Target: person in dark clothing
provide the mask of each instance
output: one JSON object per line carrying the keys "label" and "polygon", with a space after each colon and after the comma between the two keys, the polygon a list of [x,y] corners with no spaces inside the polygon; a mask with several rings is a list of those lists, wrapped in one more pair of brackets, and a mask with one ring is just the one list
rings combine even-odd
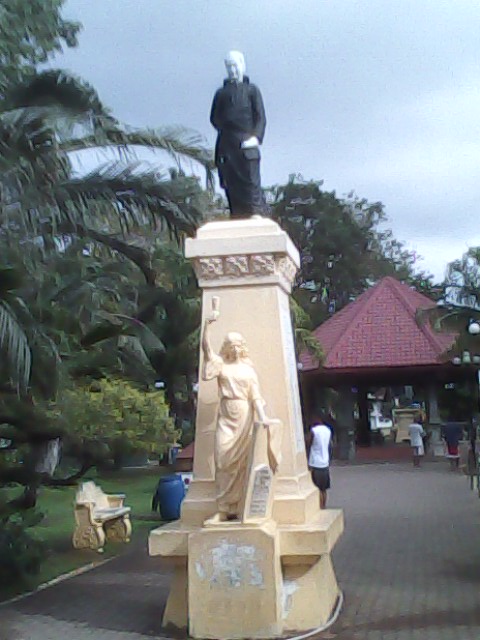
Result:
{"label": "person in dark clothing", "polygon": [[443,426],[442,435],[446,443],[447,449],[447,457],[450,461],[452,471],[458,469],[460,457],[459,452],[459,443],[463,436],[463,429],[461,424],[457,422],[449,422]]}
{"label": "person in dark clothing", "polygon": [[264,214],[266,205],[261,188],[260,169],[260,146],[263,140],[266,126],[266,120],[263,102],[260,91],[245,75],[245,64],[243,54],[232,50],[225,60],[228,76],[223,85],[215,94],[211,110],[210,121],[218,133],[215,151],[215,163],[218,169],[221,186],[225,191],[228,200],[231,218],[237,218]]}

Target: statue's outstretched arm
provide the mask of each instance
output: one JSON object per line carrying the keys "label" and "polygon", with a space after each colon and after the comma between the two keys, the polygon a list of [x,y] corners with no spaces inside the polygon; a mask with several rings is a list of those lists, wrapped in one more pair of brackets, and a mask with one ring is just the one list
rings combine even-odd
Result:
{"label": "statue's outstretched arm", "polygon": [[218,367],[215,366],[215,362],[221,362],[221,358],[215,353],[211,345],[210,338],[210,325],[218,319],[219,315],[219,298],[215,296],[212,299],[212,314],[205,319],[202,338],[203,364],[202,376],[204,380],[212,379],[218,375]]}
{"label": "statue's outstretched arm", "polygon": [[205,361],[211,361],[215,354],[211,346],[210,339],[210,332],[209,325],[217,319],[214,317],[210,317],[205,320],[203,329],[202,344],[202,348]]}

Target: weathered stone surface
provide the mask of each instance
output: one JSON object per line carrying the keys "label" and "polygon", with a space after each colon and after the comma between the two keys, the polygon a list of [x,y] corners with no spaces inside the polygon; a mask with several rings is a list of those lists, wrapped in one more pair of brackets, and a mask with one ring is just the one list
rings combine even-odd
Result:
{"label": "weathered stone surface", "polygon": [[[200,371],[207,371],[203,364],[233,367],[216,354],[229,353],[221,348],[226,336],[234,335],[239,345],[248,345],[248,350],[266,407],[263,418],[260,406],[254,405],[258,421],[250,431],[251,445],[241,448],[250,461],[246,472],[245,492],[230,510],[222,509],[216,493],[223,499],[224,466],[215,483],[214,447],[216,430],[221,428],[222,440],[218,440],[217,461],[224,445],[229,453],[228,428],[235,424],[236,406],[227,417],[223,405],[221,414],[229,424],[219,420],[219,393],[228,402],[235,386],[228,376],[233,370],[214,369],[199,380],[195,443],[194,477],[183,505],[180,522],[167,525],[150,533],[149,554],[176,558],[174,582],[164,615],[164,623],[187,629],[191,637],[221,639],[278,637],[289,630],[306,631],[324,624],[331,614],[339,594],[330,554],[343,529],[343,513],[339,510],[320,511],[318,491],[313,485],[307,465],[298,383],[298,375],[289,303],[289,295],[299,263],[299,255],[285,232],[273,221],[261,218],[208,223],[198,230],[196,238],[187,240],[186,254],[193,262],[202,291],[203,350],[200,360]],[[234,485],[227,476],[225,486]],[[221,375],[223,386],[216,380]]]}

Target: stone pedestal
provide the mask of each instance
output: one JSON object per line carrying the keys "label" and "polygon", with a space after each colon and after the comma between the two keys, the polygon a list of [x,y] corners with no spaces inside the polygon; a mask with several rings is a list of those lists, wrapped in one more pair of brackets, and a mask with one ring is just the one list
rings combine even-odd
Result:
{"label": "stone pedestal", "polygon": [[[236,522],[204,527],[204,521],[216,512],[215,472],[213,455],[218,393],[216,381],[199,381],[195,442],[194,477],[182,507],[181,520],[152,531],[149,540],[149,554],[175,558],[175,576],[163,623],[187,628],[193,637],[215,638],[276,637],[288,631],[304,631],[322,625],[328,620],[338,596],[338,589],[329,554],[344,528],[341,510],[320,511],[318,491],[312,483],[307,465],[298,386],[297,367],[288,296],[299,264],[299,255],[286,233],[273,221],[263,218],[252,219],[212,222],[199,229],[195,239],[187,240],[186,256],[192,259],[202,292],[203,321],[211,313],[213,296],[219,299],[220,317],[211,327],[212,348],[218,353],[225,334],[234,330],[244,336],[257,373],[268,416],[278,419],[283,426],[281,463],[274,478],[268,478],[261,462],[255,467],[256,475],[251,477],[243,523]],[[263,447],[261,437],[258,444],[260,454]]]}
{"label": "stone pedestal", "polygon": [[[187,526],[181,520],[151,531],[149,539],[149,555],[170,558],[173,563],[174,575],[163,619],[164,626],[187,630],[192,637],[225,639],[242,638],[266,638],[279,636],[287,632],[307,631],[327,623],[340,595],[331,559],[331,553],[343,530],[343,515],[341,510],[329,509],[322,511],[318,509],[315,517],[301,525],[279,525],[273,520],[257,526],[226,522],[214,527]],[[260,612],[260,602],[266,608]],[[246,615],[254,605],[253,613]]]}
{"label": "stone pedestal", "polygon": [[[282,576],[280,560],[279,538],[273,522],[260,526],[227,524],[223,526],[200,530],[190,536],[188,570],[188,605],[190,621],[189,630],[190,635],[197,638],[267,638],[281,635],[283,627],[282,620]],[[209,611],[214,615],[204,615]]]}

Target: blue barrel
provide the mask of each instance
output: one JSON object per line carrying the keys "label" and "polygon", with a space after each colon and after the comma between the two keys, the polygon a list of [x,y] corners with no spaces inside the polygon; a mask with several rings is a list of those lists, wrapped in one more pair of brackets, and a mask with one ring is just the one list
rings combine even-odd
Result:
{"label": "blue barrel", "polygon": [[181,476],[177,474],[173,474],[162,477],[159,481],[156,493],[158,499],[161,515],[164,520],[176,520],[180,518],[180,507],[185,495],[185,487]]}

